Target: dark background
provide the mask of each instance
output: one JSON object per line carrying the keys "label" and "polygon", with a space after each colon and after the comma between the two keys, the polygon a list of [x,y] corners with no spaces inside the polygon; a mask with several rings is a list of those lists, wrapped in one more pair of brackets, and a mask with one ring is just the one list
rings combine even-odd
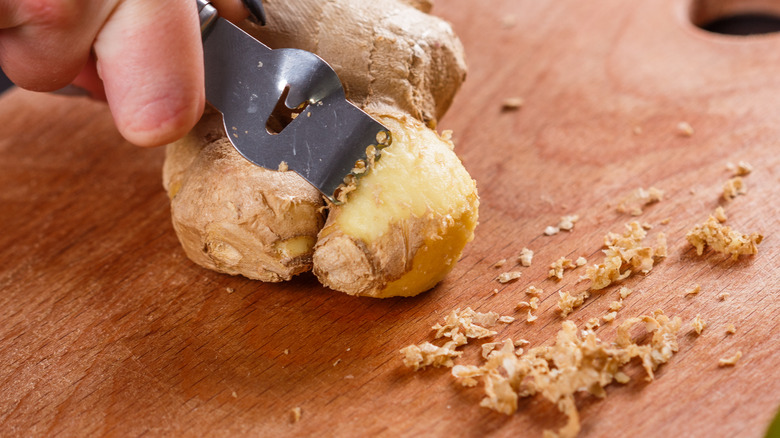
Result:
{"label": "dark background", "polygon": [[0,70],[0,93],[1,93],[11,86],[12,84],[8,78],[3,74],[2,70]]}

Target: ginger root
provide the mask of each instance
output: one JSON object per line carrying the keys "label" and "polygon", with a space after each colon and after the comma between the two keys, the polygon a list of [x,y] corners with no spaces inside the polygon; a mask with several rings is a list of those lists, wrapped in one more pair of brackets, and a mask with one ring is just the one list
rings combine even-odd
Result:
{"label": "ginger root", "polygon": [[387,109],[408,114],[432,127],[446,112],[465,77],[466,69],[462,45],[453,32],[449,24],[422,11],[431,9],[429,2],[422,0],[287,0],[266,2],[267,26],[259,27],[247,22],[242,28],[272,48],[292,47],[315,52],[332,66],[343,83],[348,99],[369,112],[382,112]]}
{"label": "ginger root", "polygon": [[478,199],[475,184],[453,151],[453,145],[411,117],[402,115],[377,117],[393,134],[393,144],[384,150],[382,156],[367,175],[360,179],[355,191],[351,192],[346,203],[331,207],[327,222],[319,235],[314,254],[314,273],[324,285],[350,294],[380,297],[415,295],[434,286],[453,268],[466,243],[472,239],[477,220]]}
{"label": "ginger root", "polygon": [[414,295],[433,287],[452,269],[477,224],[478,199],[475,184],[453,151],[451,141],[442,138],[432,129],[449,107],[466,74],[462,48],[448,24],[423,12],[429,1],[401,0],[338,0],[323,2],[312,0],[266,1],[269,26],[259,28],[247,22],[242,27],[272,48],[295,47],[315,52],[332,65],[342,80],[348,98],[390,128],[394,141],[361,179],[342,205],[330,206],[326,223],[321,194],[295,173],[264,169],[249,163],[234,150],[226,137],[219,113],[207,112],[191,134],[168,146],[162,179],[171,200],[173,226],[188,257],[199,265],[218,271],[266,281],[283,281],[313,268],[323,285],[351,294],[381,297]]}
{"label": "ginger root", "polygon": [[318,233],[324,222],[321,193],[292,172],[278,172],[256,166],[239,155],[225,136],[220,113],[212,112],[204,115],[195,129],[186,136],[167,147],[162,180],[170,198],[173,226],[188,257],[201,266],[229,274],[240,274],[253,279],[271,282],[290,280],[294,275],[310,270],[312,250]]}

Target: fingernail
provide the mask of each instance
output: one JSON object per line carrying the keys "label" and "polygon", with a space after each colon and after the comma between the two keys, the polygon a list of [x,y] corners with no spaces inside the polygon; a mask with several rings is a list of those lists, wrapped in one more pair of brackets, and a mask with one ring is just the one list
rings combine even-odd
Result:
{"label": "fingernail", "polygon": [[72,96],[76,97],[83,96],[89,97],[91,94],[89,91],[81,87],[71,84],[60,89],[50,92],[52,94],[66,96]]}

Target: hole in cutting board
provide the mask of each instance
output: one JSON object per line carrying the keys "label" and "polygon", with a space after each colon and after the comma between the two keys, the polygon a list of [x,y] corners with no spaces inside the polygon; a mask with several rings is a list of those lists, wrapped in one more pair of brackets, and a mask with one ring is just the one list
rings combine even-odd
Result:
{"label": "hole in cutting board", "polygon": [[285,103],[291,87],[287,85],[275,106],[266,123],[266,130],[271,134],[275,135],[281,133],[297,116],[303,112],[308,105],[308,102],[304,102],[296,108],[289,108]]}
{"label": "hole in cutting board", "polygon": [[780,17],[758,14],[742,14],[721,18],[701,26],[702,29],[712,32],[729,35],[736,35],[743,36],[780,32]]}
{"label": "hole in cutting board", "polygon": [[766,34],[780,32],[780,2],[772,0],[694,0],[690,9],[690,18],[692,23],[702,29],[710,32],[727,35],[740,36]]}

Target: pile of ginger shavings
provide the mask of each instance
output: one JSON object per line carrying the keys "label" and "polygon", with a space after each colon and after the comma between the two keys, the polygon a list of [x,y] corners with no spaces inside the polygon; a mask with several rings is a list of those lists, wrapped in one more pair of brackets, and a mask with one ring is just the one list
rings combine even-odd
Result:
{"label": "pile of ginger shavings", "polygon": [[[688,231],[686,238],[690,244],[696,248],[697,255],[701,256],[707,246],[717,252],[731,255],[733,260],[737,260],[740,255],[756,255],[758,250],[757,246],[763,239],[763,235],[756,233],[746,234],[733,230],[730,226],[721,225],[728,219],[722,207],[718,207],[708,218],[704,223],[698,224]],[[750,174],[753,169],[749,163],[741,162],[736,167],[731,163],[726,167],[734,172],[734,176],[725,183],[722,197],[725,202],[729,202],[738,195],[747,193],[741,177]]]}
{"label": "pile of ginger shavings", "polygon": [[[572,321],[564,321],[553,345],[534,347],[525,352],[517,345],[523,345],[526,341],[514,342],[510,339],[504,340],[500,349],[490,351],[482,365],[455,365],[453,359],[461,354],[439,356],[432,353],[428,342],[401,349],[405,365],[416,370],[428,365],[452,367],[452,374],[456,381],[467,387],[475,387],[482,381],[485,395],[480,405],[510,416],[517,411],[518,398],[539,394],[554,404],[569,420],[558,432],[545,431],[545,437],[575,437],[580,430],[579,417],[574,397],[577,392],[586,392],[601,398],[606,396],[605,386],[612,382],[627,383],[631,378],[621,370],[634,358],[638,358],[647,374],[647,380],[652,381],[659,365],[667,362],[678,348],[677,335],[681,326],[680,317],[670,319],[659,310],[651,314],[628,319],[618,326],[616,340],[612,343],[601,341],[591,329],[579,331]],[[435,325],[436,337],[448,336],[452,339],[442,348],[449,351],[468,342],[468,338],[492,337],[496,333],[474,324],[476,319],[494,323],[501,319],[494,313],[483,314],[467,309],[463,312],[455,311],[445,318],[445,323]],[[649,343],[640,346],[630,336],[631,329],[643,322],[647,331],[652,336]]]}
{"label": "pile of ginger shavings", "polygon": [[[626,225],[626,230],[623,234],[609,233],[604,238],[605,256],[603,263],[587,267],[585,275],[580,279],[590,279],[592,283],[587,291],[574,295],[561,291],[558,305],[564,318],[575,308],[581,305],[590,295],[590,291],[601,290],[614,283],[625,279],[637,271],[647,275],[658,260],[666,257],[668,252],[665,233],[657,233],[654,247],[642,243],[647,235],[646,227],[636,222],[631,222]],[[695,247],[698,255],[703,255],[704,248],[708,246],[717,252],[731,255],[735,260],[741,255],[756,255],[758,246],[764,237],[759,233],[743,234],[721,224],[727,220],[722,207],[718,208],[704,223],[695,226],[687,232],[686,238],[691,245]],[[640,189],[636,191],[641,202],[645,204],[660,201],[664,195],[662,191],[652,187],[646,191]],[[735,178],[750,174],[753,166],[741,161],[734,171]],[[723,195],[727,202],[734,197]],[[641,215],[641,208],[633,212]]]}
{"label": "pile of ginger shavings", "polygon": [[665,234],[660,232],[655,236],[655,245],[647,245],[643,242],[647,236],[647,230],[635,220],[625,225],[626,229],[622,234],[609,232],[604,238],[604,251],[605,257],[601,263],[588,266],[585,274],[579,279],[583,280],[590,279],[591,283],[590,288],[574,296],[561,290],[558,305],[562,316],[566,317],[575,308],[583,304],[586,299],[590,297],[590,291],[601,290],[614,283],[626,279],[634,273],[639,272],[646,275],[652,270],[657,261],[667,256],[667,243]]}
{"label": "pile of ginger shavings", "polygon": [[731,229],[730,227],[722,225],[721,222],[725,222],[726,218],[721,207],[704,222],[694,227],[686,234],[686,238],[690,244],[696,248],[697,255],[701,256],[704,252],[704,248],[708,246],[717,252],[731,255],[733,260],[737,260],[740,255],[753,255],[757,254],[757,246],[763,239],[763,235],[758,233],[744,234]]}
{"label": "pile of ginger shavings", "polygon": [[604,250],[605,258],[601,264],[589,266],[584,277],[592,281],[590,290],[600,290],[617,281],[623,280],[635,272],[640,272],[647,275],[652,269],[657,260],[667,257],[667,243],[665,233],[659,232],[656,236],[655,246],[642,245],[647,235],[646,229],[635,220],[625,225],[626,229],[622,234],[609,232],[604,239]]}
{"label": "pile of ginger shavings", "polygon": [[[553,345],[533,347],[524,352],[525,340],[494,342],[482,345],[484,361],[481,365],[457,365],[453,360],[463,354],[454,349],[467,344],[469,339],[495,336],[497,332],[484,328],[504,318],[503,322],[511,322],[511,317],[499,317],[494,311],[483,315],[468,308],[465,312],[453,311],[445,320],[445,324],[435,324],[436,338],[447,337],[452,339],[441,348],[426,342],[401,349],[406,365],[416,370],[428,365],[452,367],[452,376],[465,387],[472,387],[482,383],[485,395],[480,405],[508,415],[516,412],[519,398],[540,394],[567,416],[567,423],[557,431],[545,431],[545,437],[575,437],[580,430],[579,417],[574,398],[577,392],[586,392],[601,398],[606,395],[605,386],[613,382],[626,383],[631,379],[621,369],[635,358],[639,359],[650,381],[654,380],[654,371],[678,350],[677,339],[682,323],[679,317],[669,318],[660,309],[650,315],[628,318],[618,325],[615,342],[607,343],[596,337],[594,330],[599,327],[598,318],[591,318],[582,331],[570,320],[564,320]],[[608,233],[604,239],[604,261],[586,268],[581,280],[592,280],[589,288],[580,294],[571,295],[561,290],[558,305],[564,318],[590,296],[590,291],[601,290],[638,272],[648,274],[659,260],[665,258],[668,252],[666,237],[661,231],[656,235],[652,244],[645,243],[650,227],[634,221],[626,224],[623,233]],[[726,221],[725,213],[720,206],[706,222],[691,229],[685,237],[701,256],[705,246],[736,258],[743,254],[755,254],[763,236],[755,233],[746,236],[721,224]],[[641,206],[662,200],[663,191],[652,188],[648,191],[638,190],[635,197],[625,202],[619,210],[624,213],[641,214]],[[620,299],[610,305],[611,312],[603,317],[605,322],[613,321],[625,298],[632,292],[623,286],[619,291]],[[648,343],[639,346],[630,336],[631,329],[643,323],[651,338]],[[721,359],[719,366],[733,366],[741,356],[740,351],[733,358]],[[753,169],[741,163],[736,175],[746,175]]]}
{"label": "pile of ginger shavings", "polygon": [[505,316],[501,316],[494,312],[480,313],[468,307],[464,310],[457,309],[450,312],[445,318],[443,324],[438,323],[431,328],[436,331],[435,339],[445,337],[451,339],[440,347],[426,341],[416,345],[410,345],[400,350],[405,365],[416,370],[432,365],[436,367],[444,366],[453,367],[453,359],[462,355],[462,351],[455,350],[459,347],[467,344],[469,339],[480,339],[494,336],[497,332],[487,328],[495,325],[499,322],[510,323],[515,318]]}

